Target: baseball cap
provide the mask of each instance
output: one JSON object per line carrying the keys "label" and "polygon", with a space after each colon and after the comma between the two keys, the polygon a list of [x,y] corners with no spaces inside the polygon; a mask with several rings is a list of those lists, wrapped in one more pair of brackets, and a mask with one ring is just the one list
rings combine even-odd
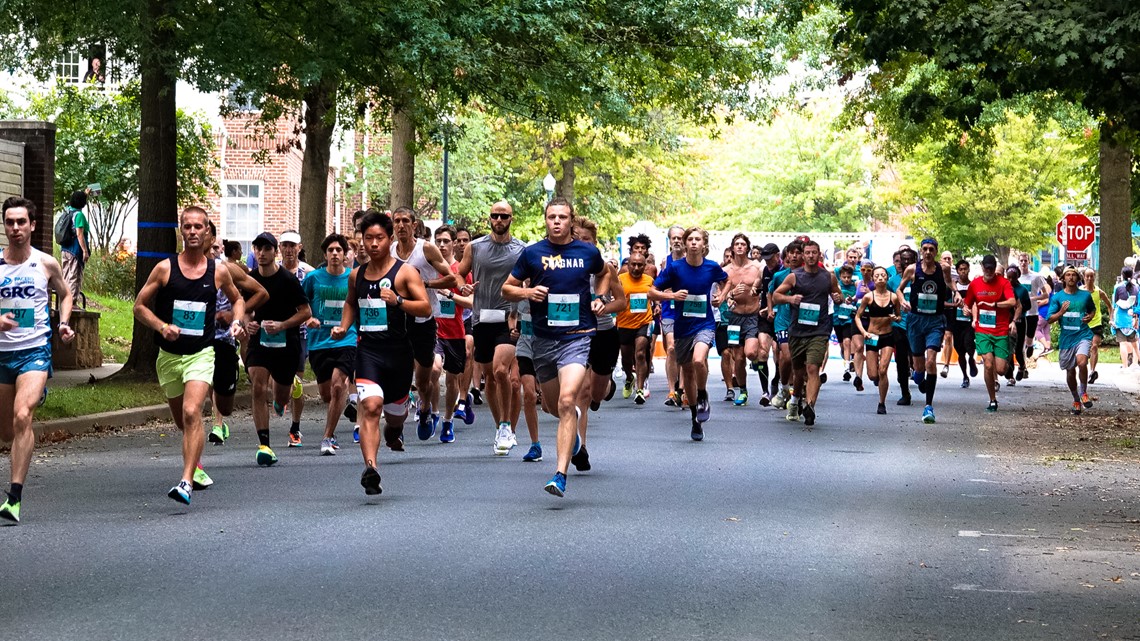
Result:
{"label": "baseball cap", "polygon": [[278,241],[273,235],[268,232],[261,232],[252,242],[252,246],[269,245],[276,249],[278,248]]}
{"label": "baseball cap", "polygon": [[760,253],[762,257],[770,257],[776,255],[780,253],[779,247],[773,243],[769,243],[764,245]]}
{"label": "baseball cap", "polygon": [[982,258],[981,264],[983,268],[987,268],[994,269],[997,267],[997,261],[995,256],[988,254]]}
{"label": "baseball cap", "polygon": [[301,238],[299,233],[292,231],[288,231],[283,233],[281,237],[279,242],[286,243],[301,244]]}

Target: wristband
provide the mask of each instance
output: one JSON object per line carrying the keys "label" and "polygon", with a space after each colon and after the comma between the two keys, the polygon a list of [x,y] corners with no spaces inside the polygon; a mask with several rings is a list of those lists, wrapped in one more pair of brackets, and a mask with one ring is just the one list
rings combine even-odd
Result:
{"label": "wristband", "polygon": [[160,334],[164,333],[165,329],[169,327],[169,323],[164,323],[161,327],[159,331]]}

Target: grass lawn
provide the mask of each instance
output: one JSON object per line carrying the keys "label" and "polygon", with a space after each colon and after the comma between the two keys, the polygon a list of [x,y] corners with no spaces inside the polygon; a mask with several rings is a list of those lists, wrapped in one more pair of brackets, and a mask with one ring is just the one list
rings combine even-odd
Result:
{"label": "grass lawn", "polygon": [[133,324],[133,301],[95,294],[86,294],[88,310],[100,313],[101,346],[105,363],[121,363],[125,362],[130,349]]}
{"label": "grass lawn", "polygon": [[39,421],[78,416],[123,409],[165,404],[166,400],[157,383],[104,381],[93,385],[89,384],[52,388],[44,405],[35,410],[35,419]]}

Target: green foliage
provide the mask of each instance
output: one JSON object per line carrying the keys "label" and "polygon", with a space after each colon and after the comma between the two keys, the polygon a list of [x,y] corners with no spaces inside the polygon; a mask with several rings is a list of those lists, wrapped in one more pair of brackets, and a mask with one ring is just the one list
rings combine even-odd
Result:
{"label": "green foliage", "polygon": [[1059,204],[1072,202],[1071,191],[1078,187],[1088,158],[1079,153],[1083,129],[1065,131],[1054,121],[1042,123],[1031,116],[1020,116],[1010,113],[1006,122],[991,129],[992,140],[982,143],[954,141],[958,144],[979,146],[948,163],[943,151],[946,147],[942,140],[920,143],[896,165],[900,179],[890,197],[893,203],[910,214],[905,219],[914,237],[935,236],[943,247],[966,257],[983,253],[1003,254],[1011,248],[1035,252],[1052,243],[1053,231],[1060,214]]}
{"label": "green foliage", "polygon": [[[65,203],[72,191],[97,182],[103,187],[100,198],[93,198],[87,214],[92,227],[91,247],[93,251],[109,252],[122,236],[123,225],[138,193],[140,107],[137,83],[129,83],[116,93],[105,92],[92,85],[72,85],[61,82],[46,90],[28,93],[26,105],[18,106],[12,101],[0,101],[0,117],[46,120],[56,123],[55,202],[57,208]],[[210,173],[215,166],[213,135],[207,120],[201,115],[187,114],[180,111],[178,115],[178,196],[180,204],[202,202],[214,186]]]}
{"label": "green foliage", "polygon": [[135,271],[136,261],[134,255],[124,251],[109,252],[95,251],[84,268],[83,291],[130,301],[135,295]]}
{"label": "green foliage", "polygon": [[87,275],[85,271],[85,284],[84,293],[87,299],[87,310],[99,313],[101,347],[106,362],[124,363],[131,347],[131,339],[134,322],[133,311],[134,297],[133,293],[125,297],[118,295],[105,295],[87,291]]}
{"label": "green foliage", "polygon": [[821,100],[810,108],[778,114],[769,124],[739,123],[727,129],[722,140],[707,140],[705,152],[709,159],[699,207],[702,223],[711,228],[773,231],[846,232],[866,230],[872,221],[886,218],[887,209],[877,193],[879,164],[870,152],[870,144],[862,130],[839,127],[836,119],[837,107]]}

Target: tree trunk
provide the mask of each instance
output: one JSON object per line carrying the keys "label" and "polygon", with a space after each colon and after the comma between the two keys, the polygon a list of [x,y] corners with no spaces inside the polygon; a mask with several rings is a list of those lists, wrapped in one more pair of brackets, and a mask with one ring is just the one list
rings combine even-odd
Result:
{"label": "tree trunk", "polygon": [[562,171],[562,175],[557,182],[556,193],[559,196],[564,198],[574,205],[574,186],[576,175],[576,165],[584,161],[580,156],[561,160]]}
{"label": "tree trunk", "polygon": [[[167,257],[175,255],[178,223],[176,158],[177,154],[176,79],[162,57],[172,50],[170,0],[148,0],[146,13],[142,14],[143,48],[140,54],[141,106],[139,188],[138,205],[138,246],[135,289],[139,292],[156,264]],[[131,350],[119,377],[155,378],[157,350],[151,330],[135,321]]]}
{"label": "tree trunk", "polygon": [[305,245],[310,248],[307,253],[312,258],[327,234],[328,204],[328,175],[331,159],[331,149],[336,119],[335,105],[337,97],[338,80],[323,76],[320,82],[309,88],[305,95],[306,110],[304,116],[305,146],[303,154],[299,199],[299,232]]}
{"label": "tree trunk", "polygon": [[1112,283],[1122,267],[1124,259],[1133,253],[1131,230],[1132,216],[1130,180],[1131,156],[1129,149],[1118,141],[1117,136],[1122,129],[1106,121],[1101,124],[1100,133],[1099,173],[1100,215],[1098,270],[1101,274],[1101,282]]}
{"label": "tree trunk", "polygon": [[397,108],[393,112],[391,179],[390,199],[389,206],[393,210],[399,207],[414,207],[415,156],[414,152],[415,140],[415,127],[413,121],[404,111]]}

